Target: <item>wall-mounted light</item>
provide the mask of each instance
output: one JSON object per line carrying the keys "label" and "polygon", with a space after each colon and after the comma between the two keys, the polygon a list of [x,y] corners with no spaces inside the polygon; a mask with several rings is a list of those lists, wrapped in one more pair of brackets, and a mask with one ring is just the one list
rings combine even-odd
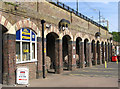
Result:
{"label": "wall-mounted light", "polygon": [[65,27],[62,27],[63,31],[65,30]]}
{"label": "wall-mounted light", "polygon": [[110,37],[110,41],[113,40],[113,37]]}
{"label": "wall-mounted light", "polygon": [[99,32],[98,31],[95,35],[96,38],[100,38],[101,33]]}
{"label": "wall-mounted light", "polygon": [[51,24],[46,24],[46,28],[48,28],[48,30],[51,26]]}
{"label": "wall-mounted light", "polygon": [[26,19],[30,21],[30,18],[28,18]]}
{"label": "wall-mounted light", "polygon": [[59,29],[65,31],[63,30],[67,30],[69,25],[70,25],[70,22],[68,20],[64,19],[62,19],[61,21],[60,19],[59,25]]}
{"label": "wall-mounted light", "polygon": [[110,37],[110,41],[112,44],[113,38],[113,37]]}

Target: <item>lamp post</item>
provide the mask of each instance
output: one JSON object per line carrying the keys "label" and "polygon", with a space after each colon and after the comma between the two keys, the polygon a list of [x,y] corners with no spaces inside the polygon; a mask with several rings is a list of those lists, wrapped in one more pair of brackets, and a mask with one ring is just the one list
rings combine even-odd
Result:
{"label": "lamp post", "polygon": [[99,38],[101,34],[100,35],[100,31],[101,19],[101,14],[100,10],[96,9],[93,10],[100,12],[99,13]]}
{"label": "lamp post", "polygon": [[42,28],[42,61],[43,73],[43,78],[45,78],[45,65],[44,52],[44,26],[45,20],[41,20]]}
{"label": "lamp post", "polygon": [[99,12],[99,24],[101,24],[100,12],[100,9]]}
{"label": "lamp post", "polygon": [[[99,26],[100,24],[101,26],[101,22],[100,13],[100,9],[99,12]],[[100,31],[100,26],[99,27],[99,33]]]}
{"label": "lamp post", "polygon": [[78,0],[76,1],[76,7],[77,5],[76,9],[78,14]]}
{"label": "lamp post", "polygon": [[105,20],[105,17],[101,22],[103,23],[107,22],[107,29],[109,29],[109,21],[107,20]]}

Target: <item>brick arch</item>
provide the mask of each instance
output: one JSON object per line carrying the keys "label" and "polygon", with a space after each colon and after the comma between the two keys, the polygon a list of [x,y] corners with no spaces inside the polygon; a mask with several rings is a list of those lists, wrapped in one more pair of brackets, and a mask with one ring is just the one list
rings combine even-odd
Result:
{"label": "brick arch", "polygon": [[15,23],[11,29],[14,28],[15,28],[15,32],[16,31],[22,28],[27,27],[32,29],[37,35],[37,36],[41,37],[41,35],[40,31],[34,22],[33,22],[29,20],[25,19],[26,20],[21,20]]}
{"label": "brick arch", "polygon": [[68,30],[65,30],[64,32],[60,34],[60,39],[64,38],[62,37],[66,35],[70,36],[71,40],[72,41],[73,41],[73,37],[72,33]]}
{"label": "brick arch", "polygon": [[96,47],[97,45],[97,41],[99,45],[100,43],[101,45],[101,43],[98,39],[96,42]]}
{"label": "brick arch", "polygon": [[106,41],[109,43],[110,43],[110,40]]}
{"label": "brick arch", "polygon": [[60,35],[59,31],[56,27],[50,26],[52,27],[48,30],[47,28],[44,33],[45,34],[44,37],[45,39],[47,35],[48,34],[52,32],[56,33],[59,37]]}
{"label": "brick arch", "polygon": [[98,38],[96,41],[96,44],[98,40],[100,44],[101,42],[100,38],[99,40]]}
{"label": "brick arch", "polygon": [[110,45],[110,42],[107,43]]}
{"label": "brick arch", "polygon": [[105,44],[107,45],[108,44],[105,40]]}
{"label": "brick arch", "polygon": [[102,43],[105,44],[105,42],[103,41],[101,41],[101,45]]}
{"label": "brick arch", "polygon": [[92,39],[91,42],[92,44],[93,40],[96,44],[96,40]]}
{"label": "brick arch", "polygon": [[91,39],[90,41],[90,36],[86,35],[84,35],[83,38],[83,40],[88,39],[90,43]]}
{"label": "brick arch", "polygon": [[0,24],[6,27],[8,31],[9,31],[12,26],[12,25],[4,16],[0,15]]}
{"label": "brick arch", "polygon": [[74,41],[76,41],[76,40],[79,36],[82,40],[83,42],[83,39],[81,38],[83,38],[81,33],[77,33],[74,37]]}
{"label": "brick arch", "polygon": [[101,44],[103,42],[105,45],[105,40],[103,39],[101,39]]}
{"label": "brick arch", "polygon": [[96,38],[93,36],[91,36],[91,43],[93,39],[96,43]]}
{"label": "brick arch", "polygon": [[104,43],[108,43],[107,40],[107,38],[104,42]]}

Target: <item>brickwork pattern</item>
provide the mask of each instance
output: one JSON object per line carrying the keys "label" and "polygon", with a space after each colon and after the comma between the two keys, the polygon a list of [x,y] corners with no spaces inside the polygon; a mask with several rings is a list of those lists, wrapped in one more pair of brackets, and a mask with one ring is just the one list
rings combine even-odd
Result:
{"label": "brickwork pattern", "polygon": [[28,27],[35,31],[36,33],[41,35],[39,32],[39,30],[35,23],[31,22],[33,21],[27,20],[20,20],[20,21],[16,23],[16,28],[14,29],[18,30],[25,27]]}
{"label": "brickwork pattern", "polygon": [[36,71],[37,67],[36,69],[37,66],[35,62],[30,62],[32,63],[26,63],[18,64],[15,66],[20,67],[28,67],[29,69],[29,79],[31,80],[32,79],[36,79]]}
{"label": "brickwork pattern", "polygon": [[[105,54],[104,56],[101,60],[100,48],[99,49],[98,57],[100,61],[100,65],[101,63],[101,61],[103,59],[103,61],[107,60],[108,62],[108,59],[111,55],[110,54],[108,58],[108,49],[107,43],[110,42],[106,40],[112,35],[108,34],[108,31],[101,29],[101,34],[102,34],[100,39],[95,38],[95,33],[99,31],[97,26],[94,25],[78,17],[74,14],[70,14],[70,13],[62,9],[47,2],[43,3],[42,2],[38,3],[38,8],[36,7],[37,3],[36,2],[34,3],[22,3],[23,8],[21,10],[21,7],[18,8],[18,11],[14,11],[17,13],[10,11],[8,13],[2,12],[2,14],[0,14],[0,24],[1,24],[8,29],[8,33],[10,32],[15,35],[13,35],[7,34],[4,37],[4,48],[3,52],[4,56],[4,70],[3,74],[4,80],[3,82],[7,84],[14,84],[15,82],[15,74],[16,66],[25,66],[29,67],[30,71],[30,79],[35,79],[37,76],[37,78],[42,77],[43,70],[42,69],[42,42],[41,38],[40,38],[42,34],[41,29],[41,25],[40,23],[41,19],[45,19],[47,24],[51,25],[50,28],[46,28],[45,33],[43,34],[45,34],[44,38],[45,38],[44,44],[44,48],[45,62],[46,63],[46,39],[47,34],[52,33],[52,32],[56,33],[59,37],[55,43],[55,55],[56,55],[55,59],[55,64],[56,68],[55,69],[55,73],[59,74],[60,73],[63,71],[62,44],[62,38],[66,35],[68,35],[70,38],[71,39],[69,43],[68,44],[68,70],[72,70],[76,69],[76,48],[76,40],[78,37],[82,38],[82,42],[78,45],[80,45],[79,48],[80,49],[79,56],[80,68],[84,68],[85,66],[84,62],[85,60],[85,53],[83,52],[86,50],[86,57],[88,65],[86,65],[90,67],[92,66],[91,57],[91,44],[86,43],[86,48],[84,51],[84,42],[83,41],[87,38],[89,41],[90,42],[93,40],[101,42],[106,42],[106,46],[104,47],[103,48],[103,53],[105,50]],[[38,38],[37,39],[37,63],[33,62],[31,63],[16,64],[15,57],[16,53],[16,47],[15,45],[16,41],[15,36],[16,31],[22,28],[26,28],[24,27],[30,28],[34,31],[36,32]],[[70,21],[71,21],[69,28],[64,31],[60,31],[58,27],[58,24],[61,19],[62,18],[66,19]],[[95,45],[93,53],[94,64],[97,65],[97,49],[96,44],[93,45]],[[6,10],[13,10],[13,7],[8,5],[9,6],[5,5],[5,3],[3,8]],[[47,77],[47,64],[46,64],[45,65],[45,74]],[[20,10],[24,12],[24,13],[17,12],[20,11]],[[27,6],[27,8],[24,8],[24,6]],[[16,15],[16,16],[14,15],[15,13]],[[30,18],[30,20],[27,19]]]}
{"label": "brickwork pattern", "polygon": [[42,75],[42,40],[39,36],[37,39],[37,78],[41,77]]}
{"label": "brickwork pattern", "polygon": [[3,39],[4,40],[3,45],[4,45],[3,48],[3,60],[4,58],[3,62],[4,60],[3,64],[4,62],[3,67],[4,68],[3,75],[3,83],[6,84],[14,84],[15,82],[15,74],[16,70],[15,72],[16,68],[16,56],[15,58],[16,52],[16,45],[15,47],[16,43],[15,39],[16,41],[16,36],[14,35],[8,34],[4,34]]}
{"label": "brickwork pattern", "polygon": [[0,24],[1,24],[7,28],[9,31],[9,29],[12,25],[5,17],[0,14]]}

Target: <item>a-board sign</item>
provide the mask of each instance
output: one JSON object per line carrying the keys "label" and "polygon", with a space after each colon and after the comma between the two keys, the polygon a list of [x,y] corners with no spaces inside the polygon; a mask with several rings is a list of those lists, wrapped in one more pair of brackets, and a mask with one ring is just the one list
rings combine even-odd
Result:
{"label": "a-board sign", "polygon": [[17,84],[28,84],[29,80],[29,69],[26,67],[18,67],[17,70]]}

